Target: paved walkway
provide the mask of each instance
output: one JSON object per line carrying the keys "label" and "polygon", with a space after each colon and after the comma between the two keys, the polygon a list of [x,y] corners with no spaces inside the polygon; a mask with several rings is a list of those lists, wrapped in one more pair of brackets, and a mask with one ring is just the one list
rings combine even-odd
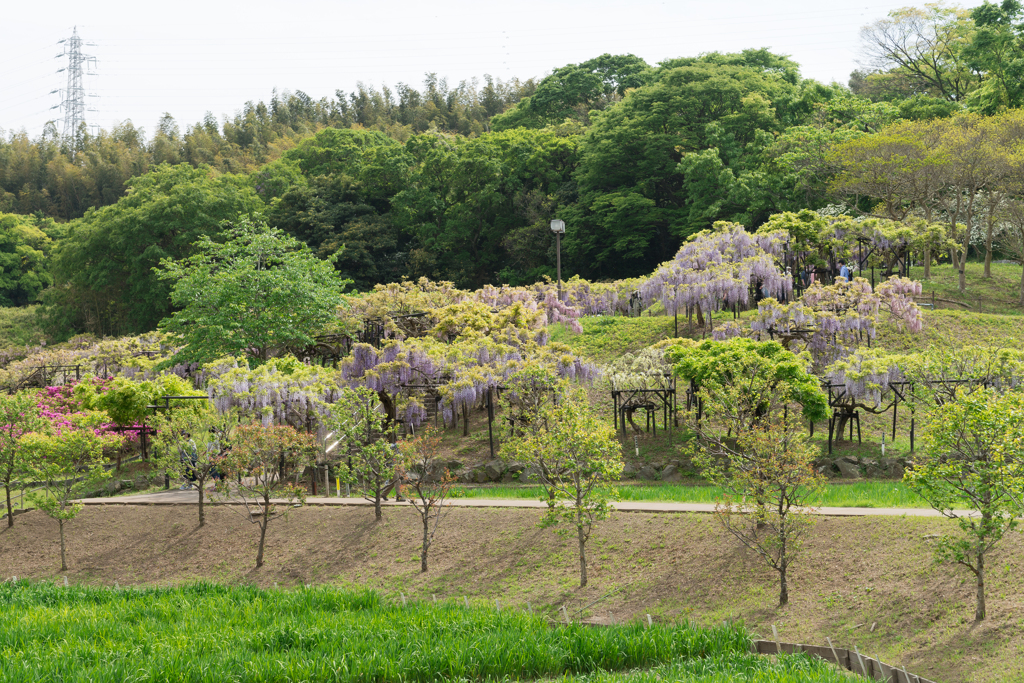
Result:
{"label": "paved walkway", "polygon": [[[177,505],[198,504],[198,491],[171,490],[158,493],[84,499],[80,501],[86,505]],[[817,515],[838,517],[887,516],[941,517],[940,513],[930,508],[879,508],[823,507],[812,510]],[[630,512],[673,513],[713,513],[716,505],[705,503],[691,503],[619,501],[613,504],[616,510]],[[509,499],[453,498],[448,501],[452,506],[472,508],[492,508],[496,507],[546,509],[546,503],[533,499]],[[362,497],[307,497],[306,506],[367,506],[373,504]],[[399,503],[392,500],[383,504],[387,506],[406,506],[410,503]],[[240,500],[223,501],[219,500],[212,504],[241,504]],[[276,500],[278,504],[285,500]]]}

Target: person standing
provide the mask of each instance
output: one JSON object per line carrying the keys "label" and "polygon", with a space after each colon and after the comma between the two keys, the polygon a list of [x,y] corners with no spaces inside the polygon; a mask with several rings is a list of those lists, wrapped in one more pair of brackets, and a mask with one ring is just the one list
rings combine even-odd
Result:
{"label": "person standing", "polygon": [[845,278],[848,283],[851,279],[851,274],[849,269],[845,262],[840,261],[840,266],[839,275],[844,278]]}

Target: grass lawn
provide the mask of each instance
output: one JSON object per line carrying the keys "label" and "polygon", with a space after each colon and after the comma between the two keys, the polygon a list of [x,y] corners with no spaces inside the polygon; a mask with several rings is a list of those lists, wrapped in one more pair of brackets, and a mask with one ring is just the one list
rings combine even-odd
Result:
{"label": "grass lawn", "polygon": [[[846,484],[828,484],[822,492],[808,500],[811,505],[821,507],[904,508],[926,508],[930,506],[901,482],[871,480]],[[654,501],[700,503],[716,503],[721,497],[721,489],[716,486],[676,484],[621,484],[616,487],[618,501]],[[509,499],[541,499],[542,490],[535,486],[503,485],[487,486],[461,486],[456,488],[457,497]]]}
{"label": "grass lawn", "polygon": [[640,623],[598,629],[549,623],[547,618],[517,609],[465,606],[455,601],[427,602],[388,601],[371,591],[352,592],[329,587],[269,590],[237,585],[195,584],[169,589],[118,589],[56,586],[23,581],[0,586],[0,603],[6,620],[0,634],[0,679],[8,683],[162,681],[336,681],[340,682],[469,680],[485,681],[549,679],[560,675],[566,680],[630,671],[625,680],[647,680],[641,670],[666,664],[676,680],[710,682],[748,675],[766,683],[796,680],[829,683],[850,680],[847,675],[801,655],[768,658],[749,655],[750,637],[743,627],[732,625],[702,628],[688,622],[646,628]]}

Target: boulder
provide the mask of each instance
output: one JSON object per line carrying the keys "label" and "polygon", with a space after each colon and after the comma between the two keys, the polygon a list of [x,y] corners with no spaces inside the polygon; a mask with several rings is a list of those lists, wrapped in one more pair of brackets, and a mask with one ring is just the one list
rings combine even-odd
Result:
{"label": "boulder", "polygon": [[506,468],[506,472],[513,474],[518,474],[522,472],[526,469],[526,465],[522,463],[518,462],[513,462],[508,464]]}
{"label": "boulder", "polygon": [[633,465],[629,463],[625,463],[621,475],[621,479],[632,479],[636,477],[638,472],[637,468]]}
{"label": "boulder", "polygon": [[904,466],[898,460],[891,458],[885,458],[880,461],[880,464],[887,478],[896,479],[902,479],[905,472]]}
{"label": "boulder", "polygon": [[484,466],[480,466],[472,470],[472,482],[483,484],[493,481],[489,478]]}
{"label": "boulder", "polygon": [[841,477],[845,479],[860,479],[861,476],[859,468],[855,463],[851,463],[849,458],[841,458],[835,461],[835,465],[839,470]]}
{"label": "boulder", "polygon": [[499,459],[494,459],[484,464],[482,468],[488,481],[498,481],[505,470],[505,464]]}
{"label": "boulder", "polygon": [[113,494],[122,491],[121,481],[112,479],[107,482],[106,486],[106,490],[108,494]]}
{"label": "boulder", "polygon": [[659,473],[655,468],[650,465],[645,465],[637,472],[637,478],[644,480],[657,480]]}
{"label": "boulder", "polygon": [[518,480],[520,483],[535,484],[540,481],[540,472],[538,468],[532,467],[525,467],[518,475]]}
{"label": "boulder", "polygon": [[865,473],[867,478],[876,479],[880,479],[885,478],[886,474],[885,469],[877,464],[870,464],[866,463]]}
{"label": "boulder", "polygon": [[664,481],[677,481],[682,477],[677,466],[673,464],[668,464],[661,472],[661,479]]}

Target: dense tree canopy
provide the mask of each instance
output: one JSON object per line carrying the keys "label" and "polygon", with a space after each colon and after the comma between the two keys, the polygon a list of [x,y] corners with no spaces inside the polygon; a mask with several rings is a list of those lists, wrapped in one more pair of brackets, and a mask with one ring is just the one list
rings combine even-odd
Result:
{"label": "dense tree canopy", "polygon": [[192,246],[200,237],[219,235],[222,222],[243,215],[252,215],[262,208],[262,202],[243,177],[218,174],[208,168],[196,169],[186,165],[164,166],[133,180],[128,194],[114,205],[91,211],[70,227],[67,237],[56,247],[53,259],[54,285],[45,296],[51,331],[59,335],[80,329],[100,334],[121,334],[152,330],[171,310],[170,285],[160,282],[151,270],[165,258],[181,258],[192,253]]}

